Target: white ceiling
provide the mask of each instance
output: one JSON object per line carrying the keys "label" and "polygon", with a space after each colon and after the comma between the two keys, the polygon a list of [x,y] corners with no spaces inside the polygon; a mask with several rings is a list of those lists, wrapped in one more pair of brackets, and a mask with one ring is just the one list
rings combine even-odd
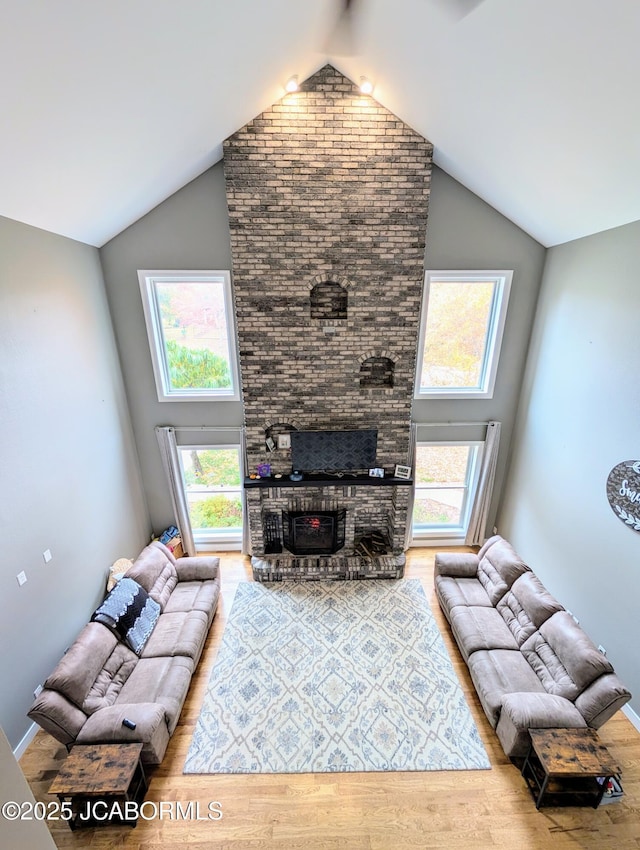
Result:
{"label": "white ceiling", "polygon": [[474,7],[474,0],[359,0],[357,55],[338,55],[330,37],[337,14],[337,0],[0,0],[0,214],[99,246],[221,158],[221,141],[282,96],[285,79],[296,72],[302,80],[329,61],[356,83],[363,74],[375,81],[375,98],[435,144],[435,163],[547,246],[640,219],[640,3],[633,0],[487,0]]}

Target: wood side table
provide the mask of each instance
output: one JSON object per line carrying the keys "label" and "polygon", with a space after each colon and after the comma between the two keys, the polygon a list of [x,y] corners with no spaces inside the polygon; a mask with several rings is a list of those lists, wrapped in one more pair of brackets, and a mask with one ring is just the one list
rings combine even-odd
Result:
{"label": "wood side table", "polygon": [[68,822],[72,831],[80,826],[93,827],[117,822],[136,826],[137,818],[122,820],[107,815],[117,802],[120,806],[133,801],[140,805],[144,799],[148,784],[140,758],[143,747],[142,743],[118,744],[77,745],[73,747],[49,789],[49,793],[56,794],[61,803],[71,803],[72,817]]}
{"label": "wood side table", "polygon": [[584,727],[577,728],[529,729],[531,745],[522,768],[522,773],[532,793],[538,810],[544,803],[555,805],[592,805],[595,809],[600,803],[609,779],[620,774],[621,770],[599,739],[594,729]]}

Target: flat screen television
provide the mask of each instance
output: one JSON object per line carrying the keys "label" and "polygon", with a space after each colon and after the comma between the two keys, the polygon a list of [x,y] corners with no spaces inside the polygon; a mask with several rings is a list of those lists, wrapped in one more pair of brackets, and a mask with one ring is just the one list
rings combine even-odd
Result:
{"label": "flat screen television", "polygon": [[345,472],[359,470],[367,470],[376,466],[377,440],[377,429],[344,430],[291,431],[291,455],[292,469],[301,472]]}

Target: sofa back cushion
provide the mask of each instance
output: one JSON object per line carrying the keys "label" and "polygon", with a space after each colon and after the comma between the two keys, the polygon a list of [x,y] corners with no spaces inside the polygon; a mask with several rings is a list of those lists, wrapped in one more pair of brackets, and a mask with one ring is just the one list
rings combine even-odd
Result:
{"label": "sofa back cushion", "polygon": [[540,679],[547,692],[561,696],[573,701],[590,684],[600,676],[613,671],[612,666],[584,632],[566,611],[560,611],[552,615],[521,647],[521,651]]}
{"label": "sofa back cushion", "polygon": [[563,610],[563,606],[548,592],[539,579],[533,572],[529,571],[522,574],[500,600],[496,606],[520,647],[548,618],[557,612]]}
{"label": "sofa back cushion", "polygon": [[176,560],[170,550],[158,541],[154,541],[143,550],[135,561],[130,569],[126,572],[125,576],[132,579],[142,586],[153,599],[158,602],[163,610],[177,582]]}
{"label": "sofa back cushion", "polygon": [[138,660],[137,656],[129,647],[122,643],[117,643],[113,651],[102,667],[90,688],[84,700],[82,707],[83,711],[89,715],[102,708],[108,707],[114,704],[123,686],[136,666]]}
{"label": "sofa back cushion", "polygon": [[82,709],[85,700],[96,678],[118,643],[117,639],[108,628],[98,622],[91,622],[86,625],[45,682],[44,687],[60,692],[79,708]]}
{"label": "sofa back cushion", "polygon": [[478,570],[478,578],[488,595],[491,602],[494,607],[518,578],[530,569],[520,558],[510,544],[498,535],[492,544],[486,547],[483,556],[479,559]]}
{"label": "sofa back cushion", "polygon": [[482,546],[479,550],[477,556],[480,561],[483,558],[487,551],[492,545],[498,541],[504,539],[499,535],[494,535],[486,540]]}

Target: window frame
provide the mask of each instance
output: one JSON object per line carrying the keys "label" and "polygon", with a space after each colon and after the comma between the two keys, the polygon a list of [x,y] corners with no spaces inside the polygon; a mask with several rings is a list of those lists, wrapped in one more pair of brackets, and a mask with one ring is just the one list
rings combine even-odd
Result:
{"label": "window frame", "polygon": [[[226,270],[138,270],[138,275],[151,356],[158,401],[162,402],[181,401],[240,401],[239,375],[234,312],[230,272]],[[226,324],[229,354],[229,369],[231,376],[231,388],[171,389],[165,343],[156,286],[157,283],[192,283],[194,282],[222,283],[223,287],[225,320]]]}
{"label": "window frame", "polygon": [[[426,270],[417,360],[414,399],[462,399],[493,398],[514,270]],[[483,283],[495,281],[496,285],[485,341],[485,347],[480,384],[476,387],[421,387],[428,316],[429,294],[433,282]]]}
{"label": "window frame", "polygon": [[243,536],[243,523],[238,527],[221,528],[217,530],[211,529],[196,529],[191,522],[191,513],[189,507],[189,492],[187,488],[183,458],[182,452],[220,450],[226,450],[233,449],[237,451],[239,467],[239,484],[237,488],[223,485],[217,491],[210,491],[214,494],[219,493],[239,493],[243,519],[245,511],[245,493],[243,485],[243,469],[242,446],[238,443],[194,444],[177,444],[177,453],[184,495],[188,508],[189,520],[196,549],[200,551],[211,548],[211,544],[220,548],[230,549],[241,548]]}
{"label": "window frame", "polygon": [[472,448],[473,452],[467,464],[467,475],[464,485],[465,492],[460,524],[455,526],[449,525],[432,525],[427,527],[417,528],[413,518],[413,511],[420,490],[455,489],[450,487],[430,487],[426,485],[419,485],[415,472],[413,491],[414,495],[411,521],[412,537],[412,545],[424,545],[424,541],[428,540],[431,546],[437,539],[450,544],[452,540],[465,539],[468,528],[473,502],[479,480],[485,444],[485,440],[432,440],[430,441],[421,441],[416,444],[416,463],[417,461],[417,452],[420,447],[442,446],[466,446]]}

